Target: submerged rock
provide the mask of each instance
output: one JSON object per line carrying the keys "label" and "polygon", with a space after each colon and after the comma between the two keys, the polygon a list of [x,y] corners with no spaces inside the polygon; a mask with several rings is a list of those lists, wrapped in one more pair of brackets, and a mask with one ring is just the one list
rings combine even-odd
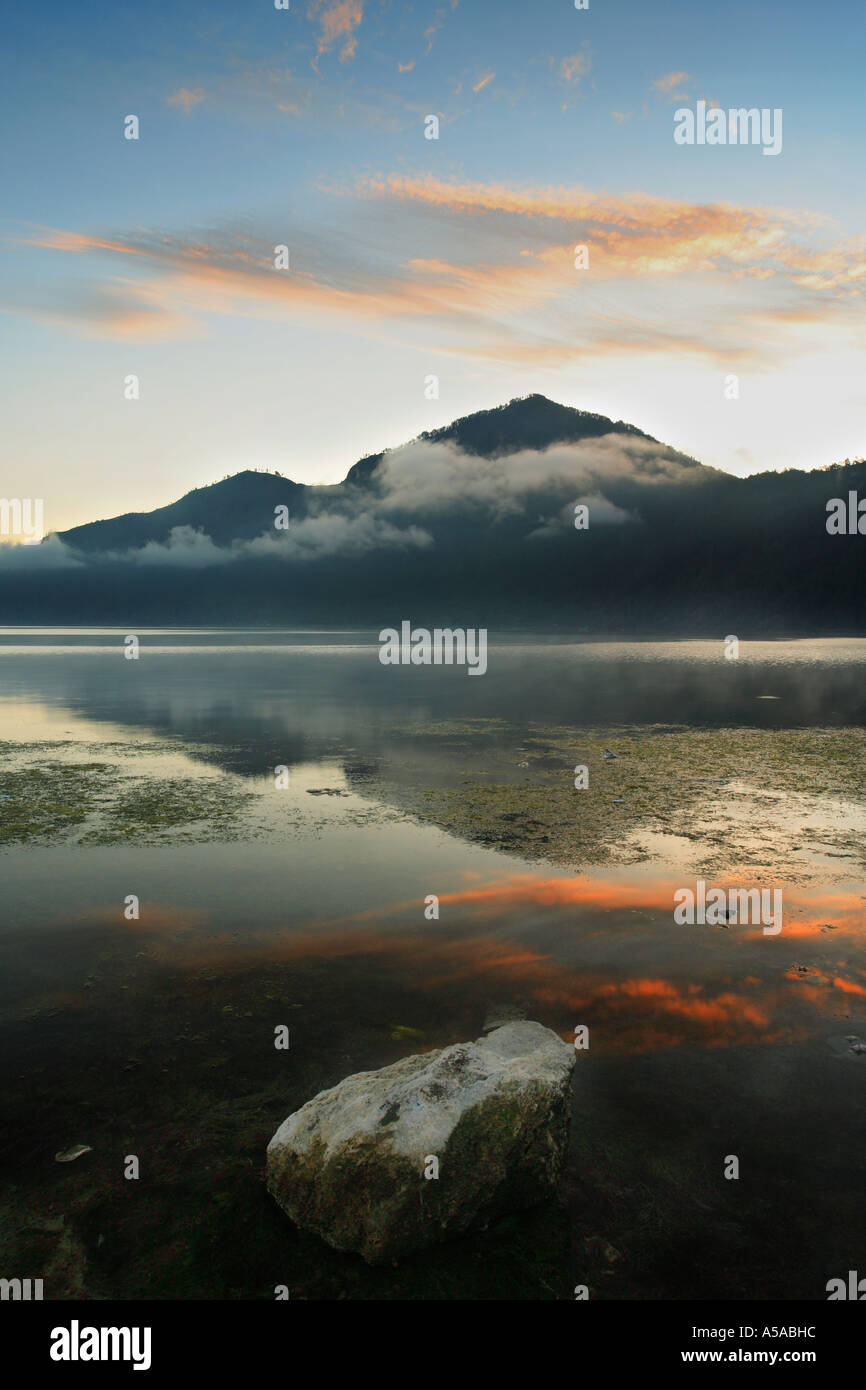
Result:
{"label": "submerged rock", "polygon": [[861,1062],[866,1060],[866,1038],[862,1038],[858,1035],[834,1035],[827,1039],[828,1044],[836,1056],[847,1059]]}
{"label": "submerged rock", "polygon": [[550,1196],[560,1178],[568,1136],[570,1075],[575,1059],[575,1050],[539,1022],[509,1022],[476,1041],[410,1057],[377,1071],[356,1074],[318,1095],[286,1119],[271,1139],[267,1152],[267,1186],[281,1207],[297,1224],[320,1235],[336,1249],[358,1252],[373,1265],[485,1226],[504,1212],[528,1207]]}
{"label": "submerged rock", "polygon": [[55,1154],[55,1161],[61,1163],[71,1162],[84,1155],[92,1151],[92,1146],[81,1144],[75,1144],[69,1148]]}

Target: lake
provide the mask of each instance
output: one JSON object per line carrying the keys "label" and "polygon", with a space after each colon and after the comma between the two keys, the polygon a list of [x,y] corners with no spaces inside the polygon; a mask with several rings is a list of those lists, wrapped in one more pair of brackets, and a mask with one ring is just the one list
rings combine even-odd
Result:
{"label": "lake", "polygon": [[[489,634],[486,670],[381,665],[375,632],[139,630],[140,658],[127,661],[122,631],[0,629],[0,863],[0,1041],[3,1058],[0,1235],[4,1271],[45,1279],[45,1298],[271,1298],[278,1283],[300,1298],[569,1299],[578,1283],[602,1299],[824,1299],[826,1282],[860,1266],[866,1142],[866,640],[740,643],[738,659],[727,659],[724,641],[600,643]],[[568,1040],[584,1025],[590,1042],[576,1057],[571,1152],[560,1200],[391,1267],[372,1269],[293,1227],[264,1190],[264,1147],[284,1116],[346,1075],[479,1035],[492,1018],[536,1018]],[[676,922],[673,895],[698,883],[782,892],[782,930],[771,936],[757,922]],[[290,1029],[289,1051],[273,1048],[278,1025]],[[90,1151],[67,1163],[54,1158],[80,1143]],[[133,1155],[141,1176],[123,1177]]]}

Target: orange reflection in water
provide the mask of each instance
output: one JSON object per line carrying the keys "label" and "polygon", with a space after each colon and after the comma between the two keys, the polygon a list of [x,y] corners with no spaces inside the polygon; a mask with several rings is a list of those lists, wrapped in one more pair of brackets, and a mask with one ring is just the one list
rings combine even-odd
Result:
{"label": "orange reflection in water", "polygon": [[[767,957],[758,957],[761,927],[687,927],[673,923],[673,894],[683,881],[651,874],[558,876],[524,873],[457,887],[439,896],[441,919],[423,920],[423,897],[333,918],[257,927],[243,934],[207,931],[208,912],[147,904],[139,922],[119,921],[117,904],[87,914],[88,921],[134,928],[137,947],[146,939],[150,958],[170,966],[224,970],[355,958],[362,973],[365,960],[407,979],[409,991],[440,996],[459,985],[488,999],[519,999],[530,1012],[532,1002],[561,1036],[570,1037],[577,1023],[589,1024],[596,1050],[642,1052],[687,1045],[713,1048],[795,1041],[811,1034],[829,1012],[845,1015],[848,998],[866,996],[866,973],[836,955],[837,946],[863,928],[863,898],[852,891],[786,888],[783,936],[771,940]],[[785,940],[818,945],[822,959],[805,967],[779,954]],[[727,949],[695,961],[693,949],[703,931]],[[621,943],[634,931],[635,950],[656,963],[632,959],[632,968],[623,972]],[[748,945],[741,975],[731,964],[740,943]],[[682,932],[688,933],[689,959],[675,947]],[[663,949],[675,962],[663,971],[657,963]]]}

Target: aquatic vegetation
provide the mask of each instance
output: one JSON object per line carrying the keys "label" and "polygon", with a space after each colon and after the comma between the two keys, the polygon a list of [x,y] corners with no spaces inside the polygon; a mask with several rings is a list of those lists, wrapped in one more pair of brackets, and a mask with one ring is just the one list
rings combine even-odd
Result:
{"label": "aquatic vegetation", "polygon": [[[397,759],[381,762],[377,778],[367,785],[378,797],[463,838],[527,858],[572,865],[643,862],[655,856],[649,837],[674,837],[692,847],[695,864],[709,869],[735,861],[791,871],[791,862],[813,850],[864,864],[866,849],[860,829],[866,807],[866,730],[856,728],[708,729],[663,725],[617,728],[573,728],[538,725],[510,728],[497,719],[426,724],[423,737],[436,771],[435,784],[416,760],[411,777]],[[586,787],[576,785],[576,772],[586,767]],[[417,738],[417,730],[407,725],[399,735]]]}
{"label": "aquatic vegetation", "polygon": [[[153,775],[157,763],[162,773],[166,745],[138,745],[132,769],[124,752],[123,760],[77,761],[56,754],[76,745],[34,743],[9,749],[12,765],[0,770],[0,844],[75,843],[90,845],[238,838],[253,832],[243,821],[242,814],[254,797],[221,777],[197,775]],[[107,754],[124,746],[104,744],[100,750]]]}

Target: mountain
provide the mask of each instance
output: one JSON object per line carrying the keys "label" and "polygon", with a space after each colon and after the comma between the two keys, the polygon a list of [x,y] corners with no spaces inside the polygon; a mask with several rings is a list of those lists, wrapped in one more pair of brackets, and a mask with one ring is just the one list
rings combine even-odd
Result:
{"label": "mountain", "polygon": [[827,534],[827,502],[855,491],[866,497],[866,463],[737,478],[701,464],[631,425],[531,395],[475,414],[358,461],[339,485],[309,487],[276,474],[247,471],[193,491],[165,507],[90,523],[47,538],[42,546],[0,551],[0,609],[3,623],[106,623],[127,626],[169,623],[391,626],[405,618],[429,626],[477,626],[600,633],[858,633],[865,629],[863,538]]}
{"label": "mountain", "polygon": [[[111,519],[88,523],[59,533],[61,541],[85,553],[119,552],[153,543],[165,544],[176,527],[202,529],[219,546],[229,545],[236,540],[253,540],[271,523],[275,506],[288,505],[293,519],[306,518],[311,508],[347,505],[353,488],[368,486],[385,459],[385,452],[362,459],[349,470],[343,484],[310,487],[277,475],[248,470],[211,485],[193,490],[176,502],[148,513],[129,513]],[[634,426],[562,405],[537,394],[512,401],[503,406],[464,417],[443,428],[423,433],[417,442],[453,444],[456,449],[475,458],[497,458],[524,450],[543,451],[554,445],[622,435],[657,443]],[[399,462],[399,449],[390,453]],[[703,467],[692,460],[687,460],[696,469]]]}
{"label": "mountain", "polygon": [[60,533],[60,540],[84,553],[121,552],[143,546],[151,542],[167,542],[174,528],[189,527],[202,530],[218,545],[230,545],[234,539],[252,539],[261,533],[263,512],[273,515],[273,507],[281,503],[296,507],[305,490],[304,485],[270,474],[247,470],[217,483],[193,490],[175,502],[147,513],[127,513],[111,519],[87,523]]}

